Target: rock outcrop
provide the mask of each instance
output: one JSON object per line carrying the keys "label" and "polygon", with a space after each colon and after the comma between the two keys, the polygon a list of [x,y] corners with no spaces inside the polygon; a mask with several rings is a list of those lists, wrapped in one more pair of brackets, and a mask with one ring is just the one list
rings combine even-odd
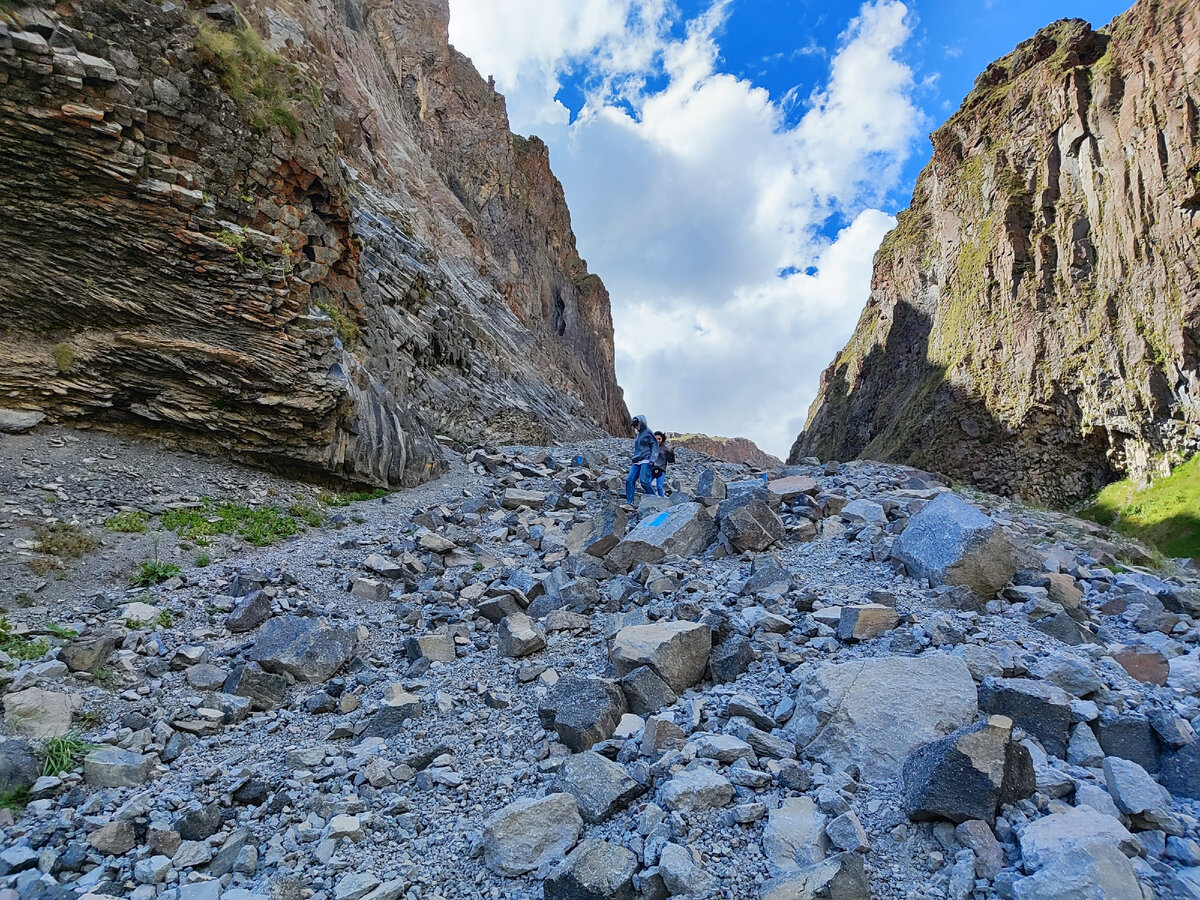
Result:
{"label": "rock outcrop", "polygon": [[200,11],[133,0],[107,0],[53,11],[6,3],[0,13],[0,290],[7,312],[0,356],[0,407],[45,414],[49,421],[149,433],[177,444],[292,470],[310,470],[382,485],[423,481],[443,465],[434,432],[480,441],[541,441],[622,429],[629,418],[614,376],[612,327],[607,292],[576,251],[565,201],[542,141],[510,134],[504,100],[448,42],[446,0],[321,5],[261,0]]}
{"label": "rock outcrop", "polygon": [[1143,0],[1099,32],[1077,19],[1053,23],[984,71],[958,113],[932,135],[934,155],[917,182],[912,203],[876,254],[871,296],[851,339],[826,372],[790,459],[861,457],[912,463],[1001,494],[1019,493],[1043,503],[1066,504],[1084,497],[1121,472],[1144,477],[1200,447],[1200,293],[1196,266],[1200,199],[1200,80],[1200,23],[1187,0]]}
{"label": "rock outcrop", "polygon": [[769,468],[782,464],[779,459],[761,449],[750,439],[742,437],[732,437],[710,436],[702,434],[678,434],[668,433],[668,441],[673,445],[695,451],[725,462],[736,463],[747,463],[762,468]]}

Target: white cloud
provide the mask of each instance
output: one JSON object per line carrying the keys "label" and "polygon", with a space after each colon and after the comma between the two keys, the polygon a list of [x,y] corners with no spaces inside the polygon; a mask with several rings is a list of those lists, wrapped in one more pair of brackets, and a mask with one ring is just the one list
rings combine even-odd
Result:
{"label": "white cloud", "polygon": [[[893,220],[875,208],[892,188],[923,124],[912,99],[913,74],[896,56],[911,30],[906,7],[898,0],[870,0],[848,24],[831,56],[828,81],[803,101],[793,93],[774,102],[765,89],[719,70],[719,35],[730,7],[722,0],[681,29],[673,28],[662,0],[452,0],[451,37],[508,96],[515,131],[536,131],[550,145],[553,168],[564,183],[581,252],[611,289],[619,375],[632,411],[645,413],[656,428],[749,436],[770,452],[783,455],[802,424],[821,372],[844,343],[868,295],[872,254]],[[588,99],[573,124],[553,97],[567,72],[584,72]],[[833,215],[848,224],[831,239],[822,235]],[[799,102],[804,112],[790,128],[784,115]],[[812,270],[816,273],[778,277],[781,269]],[[812,47],[811,36],[796,33],[796,46]]]}

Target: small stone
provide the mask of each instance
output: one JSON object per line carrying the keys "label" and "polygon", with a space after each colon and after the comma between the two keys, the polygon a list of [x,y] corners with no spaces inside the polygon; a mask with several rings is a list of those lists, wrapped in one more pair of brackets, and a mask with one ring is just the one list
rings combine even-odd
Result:
{"label": "small stone", "polygon": [[675,811],[697,812],[726,806],[734,796],[734,787],[727,779],[708,767],[699,766],[695,768],[684,770],[667,781],[660,787],[660,796],[668,808]]}
{"label": "small stone", "polygon": [[526,613],[510,613],[501,621],[497,630],[497,653],[501,656],[511,658],[522,658],[546,648],[546,638],[544,633]]}

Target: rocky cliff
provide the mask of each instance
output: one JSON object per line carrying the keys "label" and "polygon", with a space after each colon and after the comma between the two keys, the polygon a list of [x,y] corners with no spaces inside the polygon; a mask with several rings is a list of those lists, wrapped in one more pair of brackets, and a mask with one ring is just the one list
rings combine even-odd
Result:
{"label": "rocky cliff", "polygon": [[614,373],[608,294],[577,253],[561,186],[550,171],[546,145],[510,134],[504,100],[447,41],[447,0],[315,3],[266,0],[203,9],[130,0],[84,0],[43,9],[0,0],[0,290],[6,311],[0,354],[0,406],[43,411],[52,421],[151,433],[179,444],[267,464],[382,484],[410,483],[428,477],[442,465],[434,431],[477,441],[542,441],[623,429],[628,417]]}
{"label": "rocky cliff", "polygon": [[749,462],[753,465],[764,468],[781,465],[781,460],[762,450],[751,440],[739,437],[733,438],[700,434],[670,434],[669,439],[672,444],[706,454],[715,459],[737,464]]}
{"label": "rocky cliff", "polygon": [[1079,500],[1121,472],[1143,477],[1200,447],[1200,384],[1196,376],[1200,336],[1200,123],[1200,18],[1189,0],[1143,0],[1101,31],[1078,19],[1056,22],[986,69],[956,115],[932,135],[934,154],[916,184],[913,200],[876,255],[871,296],[851,339],[826,372],[790,459],[864,457],[912,463],[999,492],[1059,505]]}

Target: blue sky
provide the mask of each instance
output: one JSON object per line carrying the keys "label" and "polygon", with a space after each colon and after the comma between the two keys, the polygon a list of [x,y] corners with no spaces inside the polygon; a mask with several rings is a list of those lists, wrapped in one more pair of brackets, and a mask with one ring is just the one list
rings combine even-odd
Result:
{"label": "blue sky", "polygon": [[1053,20],[1076,15],[1100,28],[1127,5],[1107,0],[597,0],[451,0],[450,38],[505,95],[514,132],[540,135],[550,147],[552,167],[564,184],[580,251],[612,293],[619,380],[633,412],[646,414],[655,428],[749,437],[782,457],[803,424],[821,372],[847,340],[868,296],[872,256],[897,211],[907,206],[917,174],[929,157],[928,133],[952,114],[986,65]]}

